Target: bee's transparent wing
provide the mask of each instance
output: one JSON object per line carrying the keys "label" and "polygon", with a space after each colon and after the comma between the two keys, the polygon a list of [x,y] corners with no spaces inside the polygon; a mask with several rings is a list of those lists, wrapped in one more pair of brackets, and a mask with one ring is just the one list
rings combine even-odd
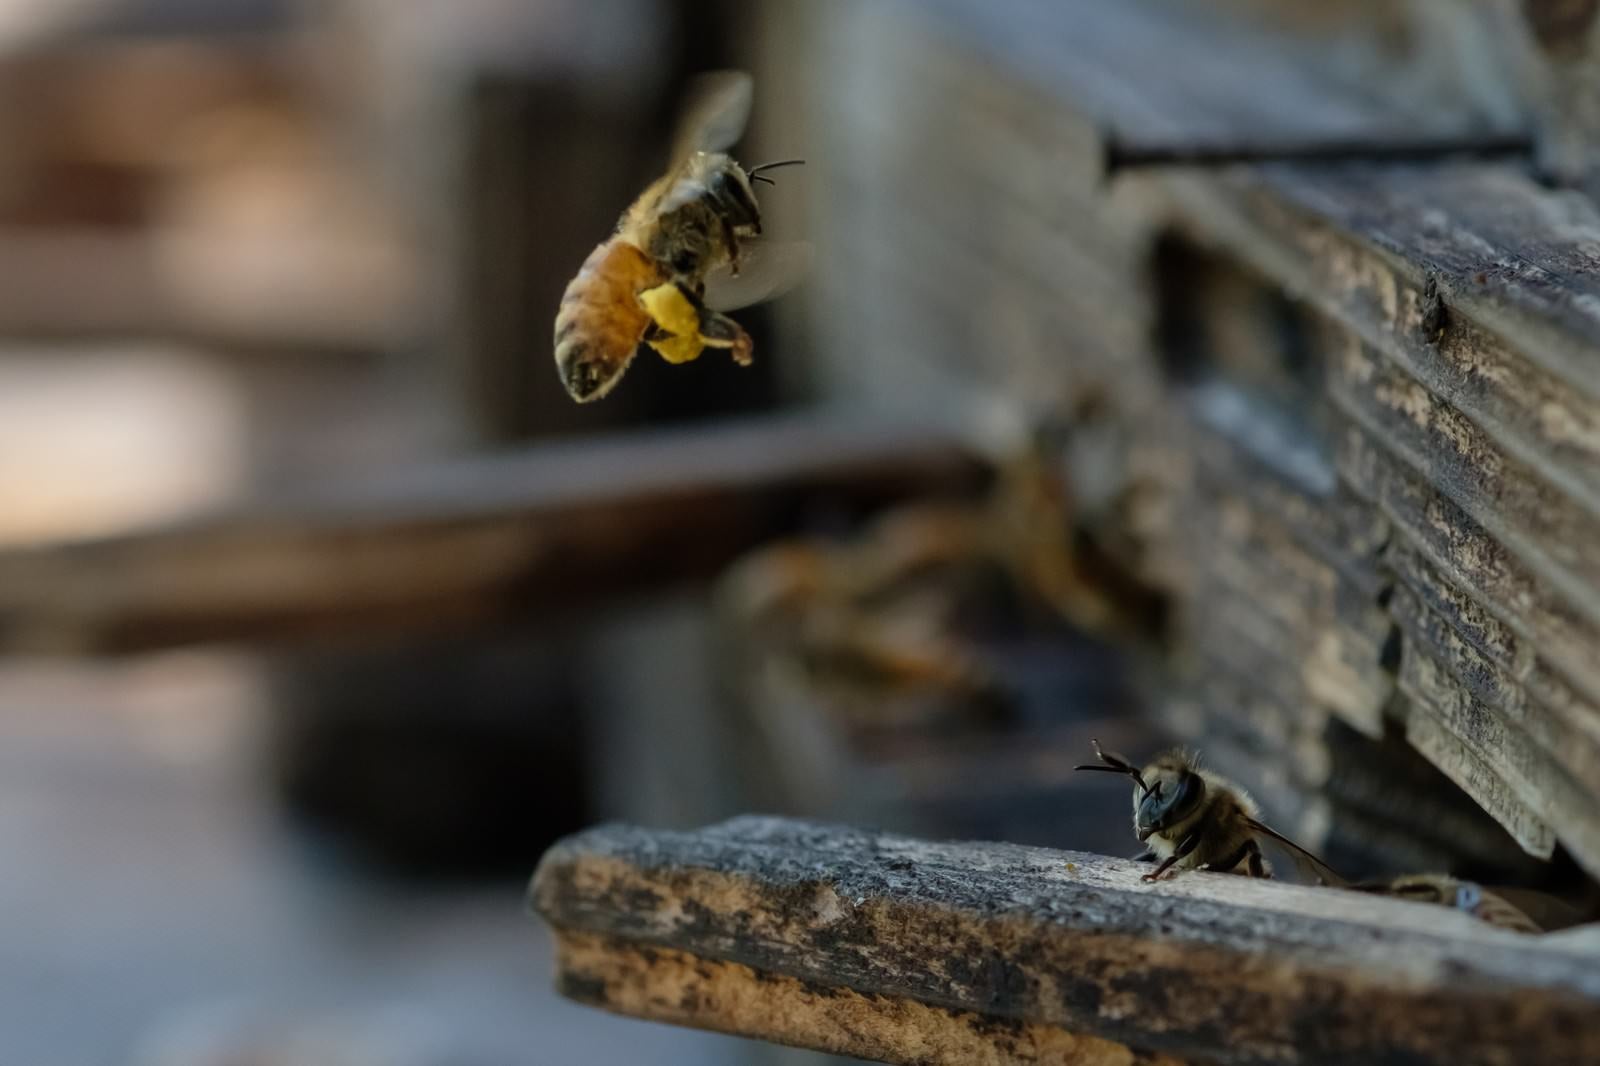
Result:
{"label": "bee's transparent wing", "polygon": [[751,111],[754,85],[749,74],[741,71],[718,71],[700,75],[692,80],[688,89],[673,144],[673,164],[677,165],[696,152],[722,152],[735,143],[743,133]]}
{"label": "bee's transparent wing", "polygon": [[1292,840],[1256,819],[1246,818],[1252,829],[1276,841],[1290,857],[1301,871],[1323,884],[1335,887],[1347,887],[1350,883],[1319,858]]}
{"label": "bee's transparent wing", "polygon": [[726,263],[713,271],[706,277],[705,304],[713,310],[727,312],[769,300],[790,289],[804,277],[812,260],[812,244],[801,241],[782,241],[755,238],[742,241],[740,271],[735,277]]}

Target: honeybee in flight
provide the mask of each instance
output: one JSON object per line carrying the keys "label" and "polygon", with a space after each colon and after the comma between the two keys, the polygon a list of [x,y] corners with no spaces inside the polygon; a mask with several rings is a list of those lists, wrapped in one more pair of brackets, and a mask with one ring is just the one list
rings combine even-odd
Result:
{"label": "honeybee in flight", "polygon": [[1217,774],[1199,768],[1196,757],[1178,750],[1165,752],[1141,770],[1116,754],[1104,752],[1096,740],[1093,746],[1101,764],[1079,765],[1076,770],[1111,772],[1133,777],[1135,787],[1133,798],[1135,835],[1150,849],[1140,859],[1161,861],[1157,869],[1141,878],[1148,883],[1157,880],[1171,868],[1243,873],[1253,877],[1271,877],[1271,870],[1262,854],[1259,838],[1265,836],[1284,846],[1297,863],[1325,884],[1345,887],[1348,883],[1314,855],[1258,820],[1258,807],[1244,790]]}
{"label": "honeybee in flight", "polygon": [[672,165],[623,215],[614,234],[591,253],[565,291],[554,324],[555,359],[561,380],[576,402],[590,402],[610,393],[643,343],[674,364],[692,361],[707,347],[727,350],[740,366],[751,363],[752,338],[724,312],[768,299],[793,280],[804,266],[809,246],[761,242],[761,215],[752,187],[758,182],[772,183],[765,171],[803,162],[787,160],[745,169],[724,151],[742,135],[751,106],[751,78],[740,71],[703,75],[692,94],[675,140]]}

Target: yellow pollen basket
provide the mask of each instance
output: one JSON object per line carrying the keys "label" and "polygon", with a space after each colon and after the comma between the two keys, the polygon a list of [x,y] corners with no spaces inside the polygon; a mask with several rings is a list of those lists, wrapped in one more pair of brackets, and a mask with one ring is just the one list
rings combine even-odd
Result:
{"label": "yellow pollen basket", "polygon": [[640,293],[639,300],[658,328],[670,335],[645,342],[670,363],[679,364],[691,361],[699,356],[705,344],[700,334],[700,313],[674,282],[669,282]]}

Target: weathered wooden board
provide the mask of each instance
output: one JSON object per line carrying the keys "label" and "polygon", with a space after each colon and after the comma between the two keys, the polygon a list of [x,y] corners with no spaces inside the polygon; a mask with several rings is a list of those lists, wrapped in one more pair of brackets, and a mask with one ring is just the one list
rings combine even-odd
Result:
{"label": "weathered wooden board", "polygon": [[576,933],[561,936],[556,949],[560,991],[574,1000],[627,1015],[717,1031],[858,1058],[923,1066],[997,1066],[1014,1061],[1072,1066],[1178,1066],[1179,1060],[1163,1055],[1138,1053],[1108,1040],[1072,1034],[1056,1026],[1018,1023],[960,1010],[782,975],[734,962],[709,960],[688,952],[653,946],[641,947],[625,939]]}
{"label": "weathered wooden board", "polygon": [[1340,454],[1341,473],[1357,491],[1368,494],[1393,521],[1398,532],[1446,581],[1446,586],[1465,591],[1488,614],[1503,622],[1588,693],[1600,692],[1600,662],[1592,655],[1600,636],[1600,625],[1594,617],[1600,603],[1574,603],[1423,478],[1390,455],[1372,437],[1353,430],[1345,437]]}
{"label": "weathered wooden board", "polygon": [[[1158,154],[1165,147],[1344,142],[1398,135],[1429,139],[1472,131],[1482,93],[1415,93],[1425,79],[1366,77],[1311,36],[1293,42],[1219,17],[1214,4],[1025,0],[1005,5],[883,3],[817,16],[816,59],[830,75],[814,94],[831,163],[818,188],[836,266],[821,300],[825,352],[881,351],[886,362],[852,368],[845,391],[895,403],[934,365],[947,406],[980,397],[1015,422],[1089,409],[1121,434],[1116,449],[1064,448],[1064,462],[1093,493],[1091,529],[1171,599],[1161,678],[1185,689],[1156,694],[1167,721],[1193,742],[1218,749],[1224,771],[1304,763],[1305,726],[1329,709],[1370,738],[1409,734],[1537,853],[1549,853],[1558,814],[1590,822],[1587,751],[1600,685],[1600,276],[1594,268],[1600,213],[1589,200],[1542,186],[1522,163],[1457,157],[1429,163],[1320,162],[1212,169],[1150,168],[1104,183],[1108,142]],[[1377,5],[1397,46],[1449,59],[1450,44],[1423,38],[1469,16],[1445,5]],[[1372,791],[1359,815],[1377,819],[1384,806],[1420,810],[1452,788],[1433,773]],[[1327,789],[1364,768],[1362,747],[1323,753]],[[1500,830],[1480,825],[1458,853],[1494,862]],[[1556,808],[1538,792],[1544,774],[1571,784]],[[1421,824],[1391,827],[1432,848],[1448,841]],[[1485,744],[1490,726],[1518,744]]]}
{"label": "weathered wooden board", "polygon": [[[1514,143],[1523,131],[1476,117],[1466,100],[1411,99],[1406,86],[1375,80],[1357,84],[1358,71],[1335,69],[1314,41],[1293,41],[1221,14],[1214,5],[1170,5],[1130,2],[1024,0],[1008,4],[999,17],[947,0],[937,7],[968,46],[1001,57],[1029,80],[1048,87],[1089,117],[1128,156],[1175,148],[1304,146],[1310,144],[1412,144],[1452,134],[1479,134]],[[1207,44],[1198,55],[1192,46],[1198,38]]]}
{"label": "weathered wooden board", "polygon": [[1494,445],[1473,421],[1393,364],[1365,346],[1350,345],[1331,393],[1335,399],[1367,433],[1385,442],[1386,447],[1570,598],[1589,606],[1600,586],[1600,511],[1592,511],[1549,476],[1547,463],[1520,461]]}
{"label": "weathered wooden board", "polygon": [[0,553],[0,648],[11,651],[118,651],[197,642],[484,623],[543,606],[571,606],[714,574],[739,552],[794,527],[809,508],[866,509],[907,497],[975,491],[984,481],[984,468],[954,438],[937,432],[800,416],[557,445],[403,472],[391,479],[336,486],[298,500],[256,505],[121,537]]}
{"label": "weathered wooden board", "polygon": [[[1331,723],[1324,739],[1331,762],[1339,769],[1322,784],[1320,795],[1328,802],[1333,823],[1325,849],[1331,853],[1342,841],[1354,859],[1376,852],[1374,869],[1397,873],[1433,869],[1459,869],[1464,863],[1506,872],[1507,876],[1531,881],[1539,878],[1544,862],[1527,854],[1489,814],[1462,790],[1440,787],[1442,772],[1406,742],[1402,730],[1377,742]],[[1396,710],[1404,713],[1407,709],[1402,696]],[[1330,853],[1328,861],[1337,863],[1342,856]],[[1354,869],[1356,864],[1340,864],[1337,868]]]}
{"label": "weathered wooden board", "polygon": [[[1527,730],[1547,756],[1565,768],[1572,778],[1591,793],[1590,803],[1600,802],[1600,710],[1579,701],[1549,707],[1503,668],[1468,642],[1440,615],[1424,607],[1409,588],[1398,589],[1391,606],[1406,629],[1405,652],[1418,651],[1412,680],[1429,688],[1436,699],[1480,701]],[[1409,676],[1403,662],[1401,676]]]}
{"label": "weathered wooden board", "polygon": [[1286,539],[1340,572],[1341,578],[1376,595],[1382,585],[1378,572],[1378,557],[1391,536],[1387,520],[1366,501],[1352,494],[1335,476],[1329,454],[1329,492],[1310,495],[1275,476],[1224,433],[1205,430],[1197,425],[1193,433],[1197,493],[1208,501],[1224,490],[1247,507],[1253,520],[1288,528]]}
{"label": "weathered wooden board", "polygon": [[1517,168],[1485,164],[1443,163],[1429,166],[1258,167],[1213,177],[1173,176],[1161,180],[1185,228],[1215,242],[1413,371],[1433,390],[1457,402],[1504,440],[1523,439],[1530,449],[1565,463],[1572,475],[1581,476],[1583,456],[1592,455],[1596,350],[1600,335],[1600,286],[1592,269],[1590,245],[1600,223],[1600,211],[1580,197],[1543,188]]}
{"label": "weathered wooden board", "polygon": [[1528,853],[1541,858],[1551,858],[1555,844],[1555,833],[1549,824],[1523,800],[1507,781],[1497,759],[1461,739],[1452,723],[1435,713],[1431,706],[1412,703],[1405,722],[1405,735],[1412,745],[1494,817]]}
{"label": "weathered wooden board", "polygon": [[[1562,764],[1562,759],[1544,746],[1550,743],[1549,719],[1536,714],[1531,722],[1503,704],[1489,705],[1462,686],[1460,680],[1420,641],[1407,642],[1402,658],[1398,686],[1414,703],[1413,713],[1423,713],[1437,726],[1449,732],[1473,759],[1493,768],[1519,808],[1532,813],[1552,828],[1550,833],[1539,833],[1529,850],[1548,855],[1546,842],[1555,834],[1590,870],[1600,870],[1600,837],[1590,818],[1598,802],[1589,780],[1573,776]],[[1456,769],[1440,762],[1441,769],[1451,774]]]}
{"label": "weathered wooden board", "polygon": [[1169,1056],[1214,1063],[1388,1064],[1582,1064],[1600,1056],[1600,966],[1590,947],[1498,931],[1452,910],[1325,889],[1202,873],[1144,886],[1140,864],[1092,855],[995,844],[943,844],[800,822],[747,817],[691,834],[608,826],[568,839],[547,853],[532,883],[531,902],[561,938],[558,985],[574,998],[615,1011],[897,1062],[1142,1062]]}

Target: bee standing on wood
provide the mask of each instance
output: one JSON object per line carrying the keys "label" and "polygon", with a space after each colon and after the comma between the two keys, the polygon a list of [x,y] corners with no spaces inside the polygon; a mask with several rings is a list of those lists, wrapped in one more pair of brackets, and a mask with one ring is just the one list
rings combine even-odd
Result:
{"label": "bee standing on wood", "polygon": [[761,244],[761,216],[752,188],[766,170],[802,162],[791,159],[746,170],[723,151],[741,136],[751,107],[751,80],[745,73],[725,72],[701,78],[676,136],[672,166],[623,214],[615,234],[592,252],[566,290],[554,324],[555,357],[560,378],[575,401],[586,402],[606,396],[627,368],[642,342],[673,364],[692,361],[707,347],[726,349],[740,366],[751,363],[752,338],[723,312],[773,297],[803,267],[807,245]]}
{"label": "bee standing on wood", "polygon": [[1269,837],[1285,847],[1298,864],[1307,867],[1321,882],[1344,887],[1347,882],[1311,853],[1257,820],[1258,808],[1245,791],[1219,775],[1199,768],[1196,758],[1179,750],[1163,753],[1141,771],[1124,758],[1102,751],[1097,741],[1093,745],[1101,764],[1079,765],[1074,769],[1116,773],[1132,777],[1135,783],[1133,802],[1135,834],[1149,849],[1140,859],[1161,861],[1155,871],[1142,877],[1145,882],[1155,881],[1171,868],[1244,873],[1255,878],[1272,876],[1259,844],[1259,837]]}

